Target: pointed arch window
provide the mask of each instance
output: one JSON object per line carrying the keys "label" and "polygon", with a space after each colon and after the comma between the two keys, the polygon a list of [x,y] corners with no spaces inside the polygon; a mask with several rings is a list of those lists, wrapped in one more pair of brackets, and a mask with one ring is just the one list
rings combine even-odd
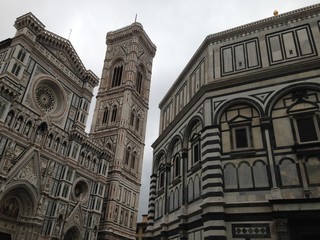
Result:
{"label": "pointed arch window", "polygon": [[134,151],[131,159],[131,168],[134,169],[135,169],[136,159],[136,157],[137,153],[135,152]]}
{"label": "pointed arch window", "polygon": [[20,65],[19,65],[16,63],[15,63],[12,68],[11,73],[12,73],[16,76],[18,76],[21,68]]}
{"label": "pointed arch window", "polygon": [[142,73],[139,71],[137,72],[136,81],[136,91],[140,94],[142,89],[142,85],[143,77]]}
{"label": "pointed arch window", "polygon": [[25,51],[24,51],[21,49],[18,54],[17,58],[22,62],[24,61],[26,55]]}
{"label": "pointed arch window", "polygon": [[104,110],[103,114],[102,123],[103,124],[107,124],[109,115],[109,109],[107,106]]}
{"label": "pointed arch window", "polygon": [[129,146],[126,151],[125,160],[125,164],[128,165],[130,160],[131,150],[131,149]]}
{"label": "pointed arch window", "polygon": [[140,115],[138,115],[138,117],[136,119],[136,127],[135,125],[136,131],[139,131],[140,123]]}
{"label": "pointed arch window", "polygon": [[135,116],[135,112],[136,111],[132,110],[130,118],[130,125],[133,126],[134,124]]}
{"label": "pointed arch window", "polygon": [[112,85],[111,87],[114,88],[112,87],[117,87],[121,85],[122,76],[123,70],[123,65],[121,64],[117,65],[116,65],[113,70]]}
{"label": "pointed arch window", "polygon": [[115,122],[116,121],[117,113],[117,107],[118,106],[114,105],[112,110],[111,121],[111,122]]}

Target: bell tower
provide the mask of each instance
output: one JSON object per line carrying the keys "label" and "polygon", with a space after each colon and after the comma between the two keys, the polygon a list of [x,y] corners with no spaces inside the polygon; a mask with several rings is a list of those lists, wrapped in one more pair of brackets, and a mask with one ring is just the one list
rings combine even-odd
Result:
{"label": "bell tower", "polygon": [[114,152],[114,159],[110,164],[108,176],[107,187],[103,207],[103,215],[101,218],[98,239],[135,239],[135,229],[138,210],[138,204],[140,189],[147,116],[152,68],[152,62],[156,51],[156,47],[151,41],[143,29],[140,23],[135,22],[131,25],[122,29],[108,33],[106,38],[107,48],[99,90],[97,96],[97,100],[91,130],[91,136],[102,145]]}

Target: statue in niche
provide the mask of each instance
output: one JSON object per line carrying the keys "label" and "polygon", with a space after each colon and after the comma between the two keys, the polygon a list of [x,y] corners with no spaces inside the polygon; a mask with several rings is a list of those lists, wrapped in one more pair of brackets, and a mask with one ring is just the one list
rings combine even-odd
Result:
{"label": "statue in niche", "polygon": [[22,119],[23,118],[19,117],[16,122],[15,125],[15,130],[19,131],[22,124]]}
{"label": "statue in niche", "polygon": [[31,124],[32,123],[28,122],[25,127],[24,130],[24,135],[27,135],[28,137],[31,128]]}

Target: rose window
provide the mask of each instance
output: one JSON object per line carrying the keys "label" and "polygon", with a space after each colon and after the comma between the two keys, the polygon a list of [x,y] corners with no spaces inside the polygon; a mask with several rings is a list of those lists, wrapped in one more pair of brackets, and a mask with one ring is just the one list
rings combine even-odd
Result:
{"label": "rose window", "polygon": [[56,99],[55,95],[53,91],[50,87],[43,85],[39,85],[41,86],[38,86],[35,92],[35,95],[37,103],[41,109],[41,110],[49,112],[49,111],[53,110],[56,104]]}

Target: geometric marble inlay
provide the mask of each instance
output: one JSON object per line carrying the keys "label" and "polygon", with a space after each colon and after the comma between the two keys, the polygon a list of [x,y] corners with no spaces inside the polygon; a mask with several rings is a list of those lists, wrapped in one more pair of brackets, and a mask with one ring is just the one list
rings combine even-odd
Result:
{"label": "geometric marble inlay", "polygon": [[232,224],[232,230],[233,238],[270,238],[270,228],[268,223],[264,224]]}

